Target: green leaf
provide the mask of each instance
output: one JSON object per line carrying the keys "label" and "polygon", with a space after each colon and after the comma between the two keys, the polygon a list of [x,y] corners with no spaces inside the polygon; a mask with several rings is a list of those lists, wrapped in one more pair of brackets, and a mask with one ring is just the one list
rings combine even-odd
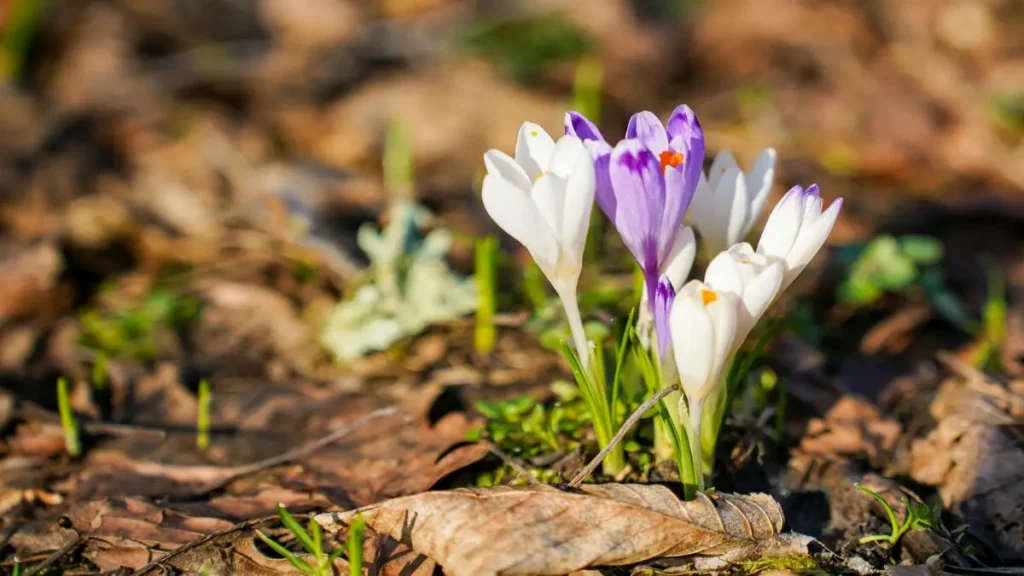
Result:
{"label": "green leaf", "polygon": [[935,238],[921,235],[904,235],[899,240],[900,248],[903,254],[918,264],[923,265],[928,265],[936,263],[941,260],[944,254],[944,246],[942,242]]}
{"label": "green leaf", "polygon": [[486,400],[480,400],[474,403],[474,408],[488,419],[498,420],[504,418],[504,410],[500,403]]}

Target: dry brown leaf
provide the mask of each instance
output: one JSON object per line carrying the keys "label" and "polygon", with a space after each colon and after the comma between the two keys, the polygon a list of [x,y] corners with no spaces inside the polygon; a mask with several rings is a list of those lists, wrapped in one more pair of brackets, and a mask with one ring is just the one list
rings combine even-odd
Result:
{"label": "dry brown leaf", "polygon": [[470,575],[563,574],[593,566],[627,565],[659,557],[713,557],[717,563],[726,563],[749,557],[769,554],[775,556],[806,554],[807,536],[781,533],[784,519],[781,508],[768,494],[741,496],[718,494],[683,503],[665,486],[610,484],[584,487],[581,493],[561,491],[551,487],[468,489],[425,493],[392,500],[353,511],[317,515],[316,520],[329,531],[337,531],[356,514],[361,514],[372,529],[410,544],[412,549],[433,559],[453,576]]}
{"label": "dry brown leaf", "polygon": [[901,427],[898,421],[883,417],[879,409],[863,398],[852,396],[844,396],[830,409],[823,419],[815,418],[809,421],[805,435],[801,440],[799,451],[815,456],[864,458],[873,461],[893,450],[901,432]]}
{"label": "dry brown leaf", "polygon": [[1020,472],[1024,467],[1024,451],[1020,429],[1021,418],[1018,412],[1024,398],[991,381],[966,381],[951,379],[944,383],[929,410],[940,423],[926,437],[915,440],[911,447],[909,475],[917,482],[937,487],[944,505],[965,518],[971,527],[972,533],[989,540],[992,545],[998,547],[1005,558],[1024,559],[1024,541],[1020,536],[1020,527],[1024,521],[1024,480]]}

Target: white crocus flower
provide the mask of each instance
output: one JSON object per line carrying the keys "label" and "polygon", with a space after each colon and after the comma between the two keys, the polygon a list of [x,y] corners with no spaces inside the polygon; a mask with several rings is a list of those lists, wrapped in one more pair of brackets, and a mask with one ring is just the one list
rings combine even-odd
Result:
{"label": "white crocus flower", "polygon": [[688,218],[700,234],[707,254],[718,254],[746,237],[759,217],[772,187],[777,154],[773,148],[767,148],[759,155],[746,176],[740,169],[733,154],[727,150],[721,151],[712,163],[706,177],[702,174],[693,200],[688,213]]}
{"label": "white crocus flower", "polygon": [[735,245],[717,255],[710,263],[705,273],[705,282],[712,289],[732,294],[738,299],[737,326],[732,347],[733,351],[738,350],[754,326],[781,291],[784,274],[784,264],[780,259],[755,252],[747,242]]}
{"label": "white crocus flower", "polygon": [[[677,235],[665,263],[660,272],[669,278],[674,290],[678,291],[687,280],[695,260],[697,245],[693,229],[687,226],[683,226]],[[639,307],[636,330],[642,346],[649,347],[651,333],[653,326],[653,318],[650,310],[649,297],[645,286]]]}
{"label": "white crocus flower", "polygon": [[672,338],[674,357],[679,379],[685,398],[680,399],[680,414],[687,417],[691,453],[695,463],[701,462],[701,425],[705,401],[718,390],[722,383],[723,372],[731,355],[737,326],[737,299],[733,294],[713,290],[697,279],[686,284],[676,295],[669,317],[669,327]]}
{"label": "white crocus flower", "polygon": [[526,247],[563,302],[581,362],[587,366],[588,350],[578,307],[576,291],[583,262],[583,255],[595,193],[595,173],[592,159],[580,139],[574,136],[562,136],[556,144],[549,134],[536,124],[526,122],[519,131],[514,159],[501,151],[491,150],[484,155],[487,174],[483,182],[482,198],[485,209],[498,226]]}
{"label": "white crocus flower", "polygon": [[812,184],[806,190],[799,186],[792,187],[774,208],[766,223],[757,248],[758,253],[781,260],[784,265],[783,290],[793,282],[823,245],[835,224],[842,206],[843,198],[837,198],[823,213],[820,192],[817,184]]}

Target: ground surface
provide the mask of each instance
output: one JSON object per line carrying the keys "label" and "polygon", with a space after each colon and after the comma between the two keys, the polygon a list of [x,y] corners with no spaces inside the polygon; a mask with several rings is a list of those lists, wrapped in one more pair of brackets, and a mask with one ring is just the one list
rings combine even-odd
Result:
{"label": "ground surface", "polygon": [[[530,395],[550,409],[553,381],[569,379],[567,365],[549,345],[519,285],[524,255],[505,237],[497,346],[489,356],[475,354],[472,316],[435,325],[391,349],[347,363],[334,362],[320,344],[320,330],[332,307],[365,280],[366,257],[355,244],[359,225],[386,221],[397,191],[384,185],[381,157],[388,125],[395,120],[409,131],[415,196],[454,237],[449,261],[458,274],[472,273],[472,238],[494,232],[475,192],[486,148],[510,149],[520,122],[530,118],[556,133],[572,97],[576,58],[586,54],[603,66],[601,125],[607,135],[620,133],[633,110],[667,111],[685,101],[700,114],[711,150],[732,149],[745,167],[765,145],[780,150],[775,196],[793,184],[819,182],[826,198],[845,197],[844,213],[828,245],[775,314],[791,319],[756,369],[774,383],[735,411],[721,445],[719,490],[774,496],[790,530],[813,537],[816,568],[834,572],[871,571],[895,563],[968,575],[1024,564],[1024,39],[1024,5],[1013,0],[630,2],[465,2],[444,0],[176,1],[57,1],[30,30],[26,49],[9,38],[26,2],[0,2],[0,25],[5,31],[0,109],[0,568],[10,573],[17,563],[65,574],[144,570],[250,574],[294,573],[294,568],[253,536],[256,526],[290,542],[274,515],[279,502],[295,513],[347,510],[404,496],[492,482],[508,466],[487,443],[467,441],[487,420],[474,405]],[[915,280],[856,307],[840,296],[850,274],[849,247],[885,234],[932,236],[944,254]],[[903,513],[902,496],[942,507],[941,527],[909,532],[895,548],[856,542],[863,535],[889,531],[883,507],[853,486],[858,482],[877,491]],[[506,457],[555,484],[567,481],[594,452],[591,438],[574,432],[568,444]],[[384,574],[432,573],[439,558],[370,529],[365,557]],[[584,290],[613,293],[587,305],[588,318],[607,325],[623,315],[630,270],[624,265],[584,275]],[[66,378],[81,434],[82,455],[69,458],[58,412],[57,377]],[[210,383],[210,442],[204,451],[195,445],[201,381]],[[635,461],[629,482],[671,484],[673,472]],[[509,551],[518,545],[500,535],[530,534],[528,517],[514,517],[493,536]],[[680,563],[650,554],[634,570],[669,571]],[[745,564],[736,570],[809,570],[812,564]],[[543,491],[527,508],[574,507]],[[340,437],[308,453],[294,451],[339,431]]]}

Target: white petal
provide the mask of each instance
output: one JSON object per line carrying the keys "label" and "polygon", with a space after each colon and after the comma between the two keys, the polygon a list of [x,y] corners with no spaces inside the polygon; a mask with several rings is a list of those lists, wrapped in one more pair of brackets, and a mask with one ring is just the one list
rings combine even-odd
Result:
{"label": "white petal", "polygon": [[515,151],[515,161],[521,165],[531,180],[535,180],[537,176],[547,170],[555,145],[554,141],[551,137],[543,128],[536,124],[528,122],[524,122],[519,131]]}
{"label": "white petal", "polygon": [[787,275],[784,285],[788,286],[823,246],[839,215],[843,200],[837,199],[819,216],[815,218],[810,222],[805,222],[801,228],[799,236],[786,259]]}
{"label": "white petal", "polygon": [[750,205],[748,210],[743,237],[747,235],[760,216],[772,188],[777,157],[775,149],[767,148],[759,155],[746,178],[748,196]]}
{"label": "white petal", "polygon": [[[594,199],[596,182],[594,164],[589,154],[580,143],[579,151],[570,165],[564,185],[564,203],[560,236],[560,242],[564,251],[574,256],[582,263],[582,257],[589,228]],[[554,161],[560,161],[557,149]]]}
{"label": "white petal", "polygon": [[702,236],[705,235],[702,225],[706,223],[710,225],[710,219],[713,214],[713,205],[714,195],[705,175],[701,172],[696,190],[685,217],[685,222],[695,227],[701,232]]}
{"label": "white petal", "polygon": [[744,284],[736,258],[729,251],[724,251],[717,254],[709,264],[705,272],[705,283],[714,290],[731,293],[738,297],[743,294]]}
{"label": "white petal", "polygon": [[706,306],[707,311],[711,318],[714,325],[714,358],[709,377],[709,385],[703,392],[704,397],[711,393],[720,380],[722,371],[732,353],[732,348],[736,332],[738,300],[734,295],[728,293],[716,292],[717,299]]}
{"label": "white petal", "polygon": [[510,156],[500,150],[492,149],[484,154],[484,160],[487,173],[498,176],[525,192],[529,191],[531,187],[531,179],[519,164]]}
{"label": "white petal", "polygon": [[690,400],[699,398],[708,382],[715,356],[715,329],[711,318],[697,295],[697,300],[690,296],[676,298],[669,316],[670,331],[672,338],[674,356],[680,380],[684,392]]}
{"label": "white petal", "polygon": [[688,277],[695,259],[697,247],[693,229],[684,225],[678,233],[669,253],[662,271],[663,274],[667,275],[674,289],[678,291]]}
{"label": "white petal", "polygon": [[766,223],[757,247],[757,252],[785,260],[791,249],[799,231],[803,213],[802,199],[803,193],[799,188],[794,187],[780,200],[773,210]]}
{"label": "white petal", "polygon": [[538,209],[542,217],[554,234],[557,240],[562,237],[562,227],[566,188],[564,178],[548,173],[534,181],[530,193],[530,197]]}
{"label": "white petal", "polygon": [[741,235],[745,225],[748,206],[747,201],[746,182],[741,171],[736,166],[727,170],[719,180],[714,196],[714,215],[712,219],[720,229],[712,237],[716,239],[718,243],[712,246],[713,252],[725,250],[742,239]]}
{"label": "white petal", "polygon": [[741,300],[741,310],[737,317],[737,325],[733,348],[738,349],[756,324],[781,291],[784,274],[784,267],[782,261],[775,261],[745,284]]}
{"label": "white petal", "polygon": [[718,189],[718,184],[722,176],[731,168],[739,169],[735,156],[728,150],[722,150],[716,156],[709,168],[707,177],[710,187],[714,190]]}
{"label": "white petal", "polygon": [[563,177],[567,177],[574,167],[578,157],[583,156],[590,158],[589,153],[581,140],[571,135],[567,135],[560,138],[554,146],[551,153],[547,167],[547,171]]}
{"label": "white petal", "polygon": [[495,175],[489,175],[484,178],[482,196],[485,209],[498,226],[526,247],[545,275],[553,273],[558,262],[559,248],[555,235],[529,196],[511,184]]}

